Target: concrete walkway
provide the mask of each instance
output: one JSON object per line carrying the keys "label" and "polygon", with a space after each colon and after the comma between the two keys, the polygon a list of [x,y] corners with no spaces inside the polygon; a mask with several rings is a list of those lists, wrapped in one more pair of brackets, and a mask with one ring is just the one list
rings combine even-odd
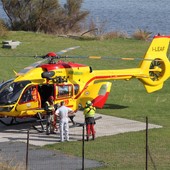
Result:
{"label": "concrete walkway", "polygon": [[[98,137],[114,135],[127,132],[131,132],[145,130],[146,128],[146,124],[138,121],[136,121],[120,118],[109,116],[98,114],[96,114],[96,117],[102,116],[102,118],[96,121],[95,129],[96,131],[96,137]],[[27,133],[28,129],[32,126],[29,124],[22,124],[11,126],[6,126],[0,123],[0,143],[2,142],[13,141],[17,142],[18,141],[22,142],[26,142],[27,138]],[[30,137],[29,143],[36,146],[42,146],[47,144],[51,144],[59,142],[59,135],[58,131],[56,134],[45,135],[45,132],[39,134],[36,130],[32,129],[31,128],[29,139]],[[75,128],[70,122],[70,140],[73,141],[81,140],[82,138],[82,127],[76,126]],[[81,123],[85,122],[84,121],[83,113],[79,111],[79,112],[76,113],[75,121]],[[161,128],[161,126],[152,124],[149,124],[149,129],[156,128]]]}

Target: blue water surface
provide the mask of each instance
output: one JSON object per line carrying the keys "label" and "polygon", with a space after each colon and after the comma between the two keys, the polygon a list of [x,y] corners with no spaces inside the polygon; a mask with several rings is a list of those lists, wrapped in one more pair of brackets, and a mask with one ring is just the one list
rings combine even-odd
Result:
{"label": "blue water surface", "polygon": [[[161,34],[170,35],[170,0],[166,0],[162,1],[158,0],[84,0],[82,7],[82,9],[87,10],[90,12],[89,17],[88,15],[88,20],[89,22],[92,18],[94,20],[97,25],[97,27],[102,27],[104,24],[104,29],[106,32],[111,31],[119,31],[124,32],[128,34],[132,34],[133,33],[138,29],[142,29],[153,33],[154,34],[160,33]],[[6,18],[6,17],[1,7],[0,10],[0,14],[1,18]],[[61,4],[65,4],[66,0],[59,0]]]}

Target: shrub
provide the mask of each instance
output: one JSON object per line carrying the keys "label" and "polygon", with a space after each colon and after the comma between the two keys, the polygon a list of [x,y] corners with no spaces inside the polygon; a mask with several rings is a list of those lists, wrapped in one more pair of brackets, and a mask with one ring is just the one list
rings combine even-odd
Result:
{"label": "shrub", "polygon": [[8,34],[8,30],[3,20],[1,18],[0,21],[0,36],[6,36]]}
{"label": "shrub", "polygon": [[107,40],[117,38],[128,38],[128,35],[125,33],[124,33],[117,31],[111,31],[113,32],[109,32],[102,35],[101,38]]}
{"label": "shrub", "polygon": [[147,32],[149,31],[138,29],[140,30],[138,30],[131,36],[134,38],[138,40],[145,40],[146,41],[150,39],[152,32]]}
{"label": "shrub", "polygon": [[12,31],[13,30],[19,31],[17,30],[40,32],[56,34],[57,33],[67,33],[70,31],[78,32],[81,27],[81,23],[86,17],[89,13],[90,12],[81,10],[81,6],[83,2],[83,0],[67,0],[65,5],[63,7],[60,5],[58,0],[21,0],[11,0],[5,1],[7,0],[1,0],[3,8],[8,17]]}

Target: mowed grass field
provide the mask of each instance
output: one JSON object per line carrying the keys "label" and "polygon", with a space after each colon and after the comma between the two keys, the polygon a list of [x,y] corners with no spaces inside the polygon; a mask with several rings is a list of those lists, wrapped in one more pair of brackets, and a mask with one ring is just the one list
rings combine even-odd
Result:
{"label": "mowed grass field", "polygon": [[[170,89],[170,80],[167,80],[164,84],[163,89],[150,94],[147,93],[142,83],[135,79],[128,81],[122,80],[112,81],[112,89],[106,104],[103,109],[97,109],[97,113],[99,113],[145,122],[146,115],[148,118],[150,123],[151,123],[163,126],[163,128],[149,130],[149,148],[150,152],[149,161],[149,168],[152,169],[155,167],[162,170],[168,170],[170,167]],[[13,69],[17,72],[36,61],[34,58],[35,55],[44,55],[52,51],[56,52],[74,46],[81,46],[77,49],[66,53],[66,55],[87,56],[91,55],[98,56],[109,56],[110,58],[119,57],[127,57],[142,58],[151,43],[132,39],[118,39],[98,41],[77,40],[37,33],[25,32],[10,32],[7,37],[0,38],[1,41],[6,40],[12,40],[21,41],[21,44],[15,49],[8,49],[0,48],[0,81],[9,79],[15,76]],[[95,141],[85,142],[85,158],[92,159],[102,162],[104,166],[100,168],[95,168],[103,170],[106,169],[131,170],[136,170],[145,169],[145,131],[134,132],[105,137],[97,138]],[[137,60],[133,61],[111,60],[99,59],[101,60],[79,59],[74,59],[75,62],[81,63],[92,66],[93,69],[120,69],[138,67],[139,61]],[[81,156],[81,150],[82,142],[69,142],[45,146],[49,149],[59,150],[70,155]],[[68,61],[72,61],[74,60],[67,60]]]}

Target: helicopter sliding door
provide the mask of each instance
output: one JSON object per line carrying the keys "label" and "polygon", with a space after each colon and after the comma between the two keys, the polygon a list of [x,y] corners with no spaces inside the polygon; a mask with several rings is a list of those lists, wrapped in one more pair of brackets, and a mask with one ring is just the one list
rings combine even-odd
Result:
{"label": "helicopter sliding door", "polygon": [[16,105],[16,110],[19,111],[33,110],[41,108],[41,100],[40,95],[38,91],[38,86],[28,86],[23,92],[21,96],[17,106]]}
{"label": "helicopter sliding door", "polygon": [[60,101],[65,101],[65,104],[69,107],[73,107],[74,102],[73,101],[73,85],[71,84],[65,84],[61,85],[56,85],[56,98],[59,104]]}
{"label": "helicopter sliding door", "polygon": [[55,92],[56,96],[55,97],[58,104],[62,101],[64,101],[66,106],[72,108],[73,110],[77,110],[78,102],[79,104],[78,100],[75,100],[75,96],[79,93],[79,88],[80,88],[78,84],[59,84],[61,85],[56,85]]}

